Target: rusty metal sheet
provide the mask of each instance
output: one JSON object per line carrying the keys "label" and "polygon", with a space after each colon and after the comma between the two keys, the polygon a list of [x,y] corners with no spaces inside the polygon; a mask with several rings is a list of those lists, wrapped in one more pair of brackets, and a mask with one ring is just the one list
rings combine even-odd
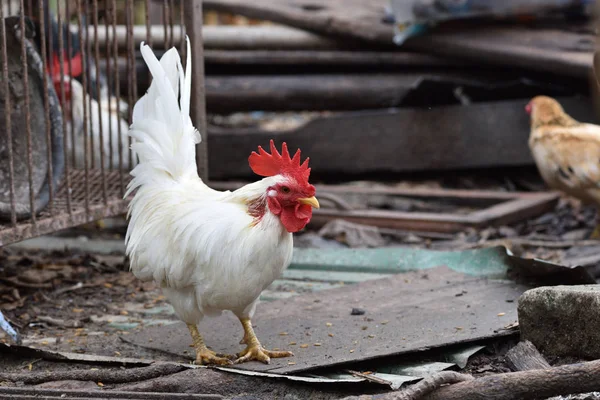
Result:
{"label": "rusty metal sheet", "polygon": [[[525,286],[506,281],[496,281],[470,277],[452,271],[445,266],[425,271],[411,272],[382,279],[259,305],[254,320],[255,330],[263,345],[268,348],[291,349],[295,354],[294,358],[272,359],[270,365],[252,362],[237,367],[250,370],[287,374],[388,356],[403,354],[430,348],[484,339],[509,334],[503,328],[517,320],[516,299],[526,290]],[[122,339],[137,345],[159,350],[190,359],[194,353],[190,345],[191,339],[185,325],[179,324],[143,329],[134,335],[123,336]],[[218,318],[205,320],[199,327],[208,345],[217,351],[230,354],[244,349],[239,343],[242,333],[241,325],[229,312]],[[351,315],[352,307],[366,310],[365,315]]]}

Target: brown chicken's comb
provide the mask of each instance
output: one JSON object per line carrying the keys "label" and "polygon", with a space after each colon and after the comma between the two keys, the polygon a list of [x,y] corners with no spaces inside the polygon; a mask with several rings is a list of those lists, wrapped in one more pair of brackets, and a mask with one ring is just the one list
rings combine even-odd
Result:
{"label": "brown chicken's comb", "polygon": [[270,148],[271,154],[267,153],[260,145],[257,152],[252,152],[248,160],[252,171],[258,175],[267,177],[281,174],[294,177],[300,183],[307,183],[311,170],[308,166],[309,158],[300,164],[301,152],[299,148],[291,159],[286,143],[282,143],[282,153],[280,154],[275,146],[274,141],[270,139]]}

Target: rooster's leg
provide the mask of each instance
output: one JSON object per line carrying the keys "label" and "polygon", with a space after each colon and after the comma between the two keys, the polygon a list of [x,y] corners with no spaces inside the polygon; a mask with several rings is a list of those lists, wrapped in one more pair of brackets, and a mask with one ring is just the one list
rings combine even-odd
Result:
{"label": "rooster's leg", "polygon": [[189,330],[193,340],[193,345],[195,349],[196,353],[196,364],[207,364],[228,365],[233,363],[225,356],[218,354],[211,350],[207,348],[201,335],[196,325],[188,324],[187,326]]}
{"label": "rooster's leg", "polygon": [[245,330],[243,338],[240,340],[239,344],[248,344],[249,337],[247,331]]}
{"label": "rooster's leg", "polygon": [[270,358],[280,358],[293,356],[293,353],[289,351],[271,351],[263,348],[255,334],[250,319],[248,318],[240,318],[245,333],[243,340],[247,345],[246,349],[239,353],[238,358],[234,363],[236,364],[254,360],[268,364],[270,362]]}

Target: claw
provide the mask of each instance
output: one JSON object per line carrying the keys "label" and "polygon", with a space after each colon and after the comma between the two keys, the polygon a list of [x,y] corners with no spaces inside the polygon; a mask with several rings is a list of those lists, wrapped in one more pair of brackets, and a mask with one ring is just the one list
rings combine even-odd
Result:
{"label": "claw", "polygon": [[219,354],[206,348],[196,353],[196,364],[202,365],[206,365],[210,364],[215,365],[230,365],[234,363],[230,360],[231,356],[228,356],[223,354]]}
{"label": "claw", "polygon": [[271,358],[280,358],[294,356],[293,352],[287,351],[273,351],[265,349],[259,345],[257,346],[249,346],[244,350],[238,354],[238,358],[234,362],[234,364],[238,364],[243,363],[249,361],[259,361],[269,365]]}

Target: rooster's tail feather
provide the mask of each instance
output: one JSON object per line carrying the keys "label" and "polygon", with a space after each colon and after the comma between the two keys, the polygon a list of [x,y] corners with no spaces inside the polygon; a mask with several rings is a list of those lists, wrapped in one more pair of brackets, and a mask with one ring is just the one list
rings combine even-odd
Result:
{"label": "rooster's tail feather", "polygon": [[[133,139],[132,149],[139,158],[139,163],[131,173],[133,180],[129,183],[127,195],[137,188],[147,184],[173,182],[192,177],[198,179],[195,155],[195,145],[200,142],[200,135],[193,125],[189,116],[191,87],[191,56],[187,57],[185,73],[178,53],[175,47],[169,50],[158,60],[148,45],[141,43],[141,53],[153,77],[153,80],[146,94],[138,100],[133,109],[133,122],[128,133]],[[189,39],[187,39],[187,55],[191,54]]]}

